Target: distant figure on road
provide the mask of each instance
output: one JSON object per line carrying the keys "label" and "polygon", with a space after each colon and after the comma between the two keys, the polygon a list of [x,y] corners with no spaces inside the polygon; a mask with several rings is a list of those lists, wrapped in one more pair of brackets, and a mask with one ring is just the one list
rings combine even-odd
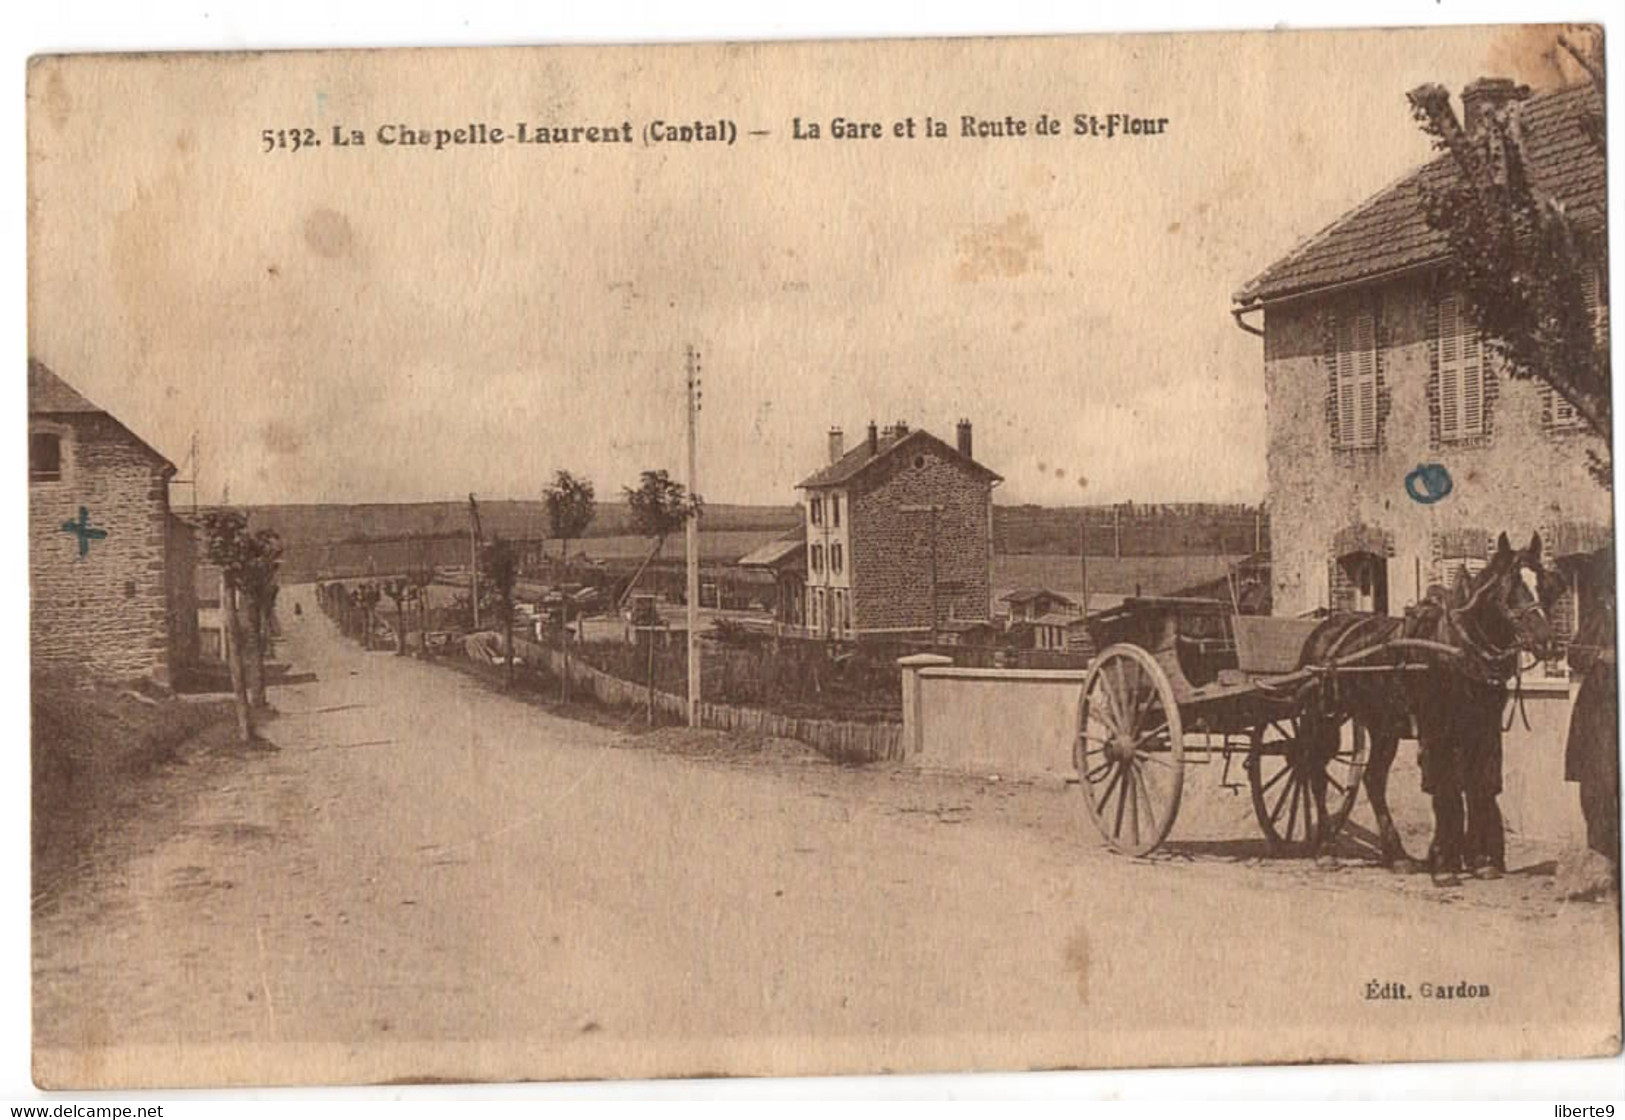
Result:
{"label": "distant figure on road", "polygon": [[302,617],[302,605],[298,603],[294,603],[294,611],[295,617]]}

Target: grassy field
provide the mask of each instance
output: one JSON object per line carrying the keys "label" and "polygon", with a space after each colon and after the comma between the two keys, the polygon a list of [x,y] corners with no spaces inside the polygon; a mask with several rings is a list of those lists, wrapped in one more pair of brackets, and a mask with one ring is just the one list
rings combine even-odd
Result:
{"label": "grassy field", "polygon": [[[1193,585],[1222,577],[1238,556],[1192,555],[1109,558],[1090,556],[1089,561],[1089,589],[1092,595],[1106,593],[1125,596],[1140,593],[1148,595],[1171,594]],[[1081,593],[1083,580],[1080,561],[1077,555],[996,555],[993,566],[994,599],[1019,587],[1045,587],[1075,596]]]}

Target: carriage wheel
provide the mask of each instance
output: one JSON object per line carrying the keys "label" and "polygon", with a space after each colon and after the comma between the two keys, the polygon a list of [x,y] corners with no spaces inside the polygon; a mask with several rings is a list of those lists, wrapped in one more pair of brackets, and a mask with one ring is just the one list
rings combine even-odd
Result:
{"label": "carriage wheel", "polygon": [[1338,725],[1335,736],[1318,745],[1302,740],[1302,721],[1296,716],[1255,725],[1246,765],[1255,813],[1273,855],[1308,856],[1333,840],[1344,825],[1355,804],[1368,755],[1369,738],[1364,727],[1350,720]]}
{"label": "carriage wheel", "polygon": [[1080,702],[1074,761],[1088,812],[1110,847],[1130,855],[1145,855],[1157,847],[1168,835],[1178,811],[1183,783],[1183,737],[1181,717],[1167,675],[1147,651],[1132,644],[1108,646],[1091,664]]}

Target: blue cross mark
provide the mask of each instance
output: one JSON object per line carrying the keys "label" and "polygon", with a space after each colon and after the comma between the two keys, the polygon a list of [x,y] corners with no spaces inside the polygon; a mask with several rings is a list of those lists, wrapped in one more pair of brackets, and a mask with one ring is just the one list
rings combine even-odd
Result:
{"label": "blue cross mark", "polygon": [[90,527],[87,507],[81,506],[78,512],[78,519],[66,521],[61,524],[62,531],[76,535],[78,539],[78,558],[83,559],[88,555],[91,540],[104,540],[108,534],[104,529]]}

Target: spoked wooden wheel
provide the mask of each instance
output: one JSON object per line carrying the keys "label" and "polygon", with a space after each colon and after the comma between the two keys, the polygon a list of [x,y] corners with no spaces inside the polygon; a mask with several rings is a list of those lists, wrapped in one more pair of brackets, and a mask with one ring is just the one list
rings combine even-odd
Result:
{"label": "spoked wooden wheel", "polygon": [[1335,838],[1355,805],[1369,750],[1369,737],[1363,727],[1350,720],[1337,725],[1293,716],[1255,726],[1246,765],[1255,813],[1273,854],[1284,856],[1311,856]]}
{"label": "spoked wooden wheel", "polygon": [[1178,811],[1183,783],[1183,738],[1181,718],[1166,674],[1149,653],[1134,644],[1120,644],[1106,648],[1091,665],[1081,697],[1074,755],[1081,790],[1090,815],[1110,847],[1130,855],[1145,855],[1157,847],[1168,835]]}

